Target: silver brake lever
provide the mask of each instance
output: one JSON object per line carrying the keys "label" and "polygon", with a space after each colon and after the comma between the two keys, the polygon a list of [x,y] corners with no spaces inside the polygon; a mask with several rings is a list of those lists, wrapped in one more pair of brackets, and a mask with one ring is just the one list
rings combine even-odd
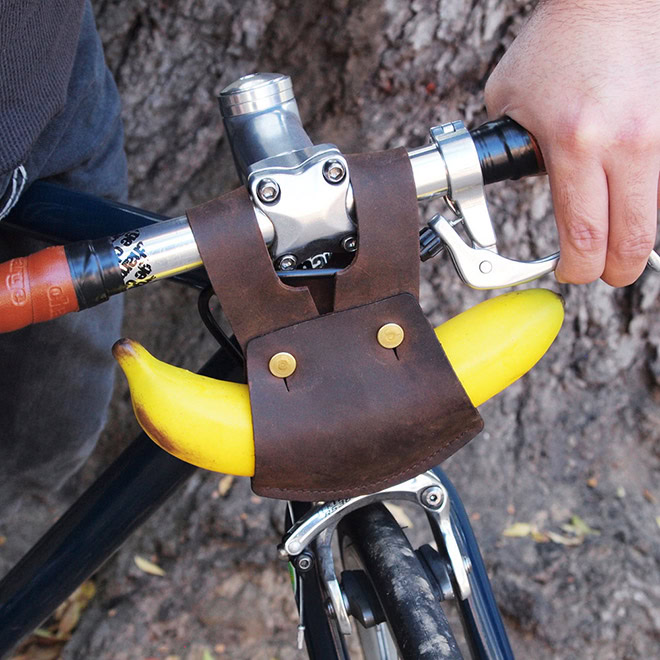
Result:
{"label": "silver brake lever", "polygon": [[[559,260],[559,252],[537,260],[526,262],[509,259],[498,254],[495,235],[486,201],[480,161],[472,137],[461,121],[444,124],[431,129],[431,137],[445,164],[448,188],[446,200],[461,220],[472,245],[467,244],[443,216],[437,214],[428,224],[450,253],[458,274],[467,285],[476,289],[494,289],[514,286],[534,280],[555,270]],[[652,250],[647,263],[652,270],[660,272],[660,255]]]}
{"label": "silver brake lever", "polygon": [[442,215],[435,215],[428,225],[444,243],[450,254],[456,269],[461,279],[469,286],[476,289],[494,289],[515,286],[536,279],[553,271],[556,267],[559,260],[559,252],[555,253],[542,259],[526,262],[509,259],[498,254],[490,249],[468,246],[456,231]]}
{"label": "silver brake lever", "polygon": [[429,226],[449,251],[459,276],[468,286],[478,289],[492,289],[515,286],[538,278],[554,270],[559,258],[558,252],[543,259],[529,262],[516,261],[499,255],[497,251],[496,238],[486,201],[480,161],[471,135],[461,122],[453,122],[431,129],[431,137],[442,157],[446,167],[448,186],[447,201],[460,217],[473,246],[468,246],[444,217],[437,215],[429,222]]}

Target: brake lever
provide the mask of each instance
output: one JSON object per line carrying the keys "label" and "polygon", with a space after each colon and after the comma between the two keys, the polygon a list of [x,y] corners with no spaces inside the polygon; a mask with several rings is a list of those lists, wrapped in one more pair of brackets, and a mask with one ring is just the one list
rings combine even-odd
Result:
{"label": "brake lever", "polygon": [[538,260],[526,262],[509,259],[498,254],[495,233],[487,206],[481,164],[472,136],[462,122],[458,121],[431,128],[431,138],[442,157],[447,170],[448,193],[445,199],[461,220],[472,245],[466,244],[447,219],[440,215],[434,216],[428,225],[450,254],[459,276],[468,286],[478,289],[493,289],[515,286],[535,279],[549,273],[555,269],[559,259],[559,253]]}
{"label": "brake lever", "polygon": [[[526,262],[507,258],[498,254],[495,233],[487,206],[480,159],[471,134],[459,120],[431,128],[431,138],[442,157],[446,168],[448,191],[445,199],[464,227],[472,245],[468,245],[455,230],[452,223],[440,215],[435,215],[427,225],[438,239],[432,240],[426,235],[422,241],[422,261],[438,253],[443,246],[448,250],[458,274],[464,283],[475,289],[493,289],[516,286],[536,279],[555,270],[559,260],[559,251],[541,259]],[[660,255],[652,250],[647,264],[652,270],[660,272]]]}
{"label": "brake lever", "polygon": [[559,260],[558,252],[538,260],[526,262],[506,258],[489,248],[473,247],[467,245],[445,217],[436,214],[429,223],[430,229],[439,237],[450,254],[457,272],[464,283],[475,289],[494,289],[514,286],[534,280],[553,271],[556,267]]}

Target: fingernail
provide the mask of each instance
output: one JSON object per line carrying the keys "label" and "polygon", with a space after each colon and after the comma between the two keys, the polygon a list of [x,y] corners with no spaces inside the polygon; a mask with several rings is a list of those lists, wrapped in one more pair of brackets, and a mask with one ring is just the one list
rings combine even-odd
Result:
{"label": "fingernail", "polygon": [[555,271],[555,277],[557,282],[561,284],[565,284],[568,283],[566,279],[564,279],[560,273],[556,270]]}

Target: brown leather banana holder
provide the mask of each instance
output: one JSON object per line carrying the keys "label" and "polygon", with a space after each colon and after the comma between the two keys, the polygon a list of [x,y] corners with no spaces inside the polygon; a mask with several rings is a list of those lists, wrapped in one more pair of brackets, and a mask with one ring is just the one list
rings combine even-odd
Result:
{"label": "brown leather banana holder", "polygon": [[[443,461],[476,435],[484,425],[457,378],[418,303],[419,279],[418,208],[409,160],[404,148],[391,151],[348,157],[358,221],[358,252],[352,264],[333,278],[311,287],[289,287],[279,280],[260,232],[249,196],[243,188],[188,211],[188,217],[213,287],[246,357],[255,442],[255,474],[251,483],[254,491],[263,496],[304,501],[329,500],[365,494],[399,483]],[[269,365],[272,356],[285,352],[295,357],[296,369],[285,378],[272,375]],[[380,327],[392,322],[403,328],[403,341],[395,348],[386,348],[377,340]]]}

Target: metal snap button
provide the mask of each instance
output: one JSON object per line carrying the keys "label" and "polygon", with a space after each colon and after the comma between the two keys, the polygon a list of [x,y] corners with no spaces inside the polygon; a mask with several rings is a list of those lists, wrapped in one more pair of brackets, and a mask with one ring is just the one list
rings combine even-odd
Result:
{"label": "metal snap button", "polygon": [[393,349],[399,346],[404,341],[404,331],[402,327],[395,323],[387,323],[379,329],[377,337],[379,344],[385,348]]}
{"label": "metal snap button", "polygon": [[271,357],[269,364],[269,369],[272,374],[273,375],[279,378],[286,378],[292,375],[296,369],[297,363],[293,355],[287,352],[279,352]]}

